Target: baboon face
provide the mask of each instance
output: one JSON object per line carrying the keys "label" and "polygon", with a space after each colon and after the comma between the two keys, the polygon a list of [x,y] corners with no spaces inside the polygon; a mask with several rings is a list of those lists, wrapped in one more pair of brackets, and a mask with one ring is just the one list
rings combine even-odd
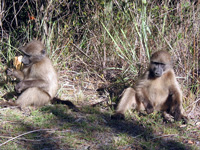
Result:
{"label": "baboon face", "polygon": [[166,65],[162,63],[157,62],[153,62],[153,60],[150,65],[150,71],[154,77],[161,77],[163,73],[166,69]]}
{"label": "baboon face", "polygon": [[23,47],[20,48],[20,49],[23,53],[24,55],[22,59],[22,62],[23,64],[28,66],[29,65],[40,61],[46,56],[46,52],[44,48],[43,44],[37,41],[33,41],[29,43]]}
{"label": "baboon face", "polygon": [[170,67],[171,69],[171,57],[169,53],[165,51],[159,51],[157,52],[152,55],[149,69],[151,76],[157,78],[157,77],[161,77],[165,71],[169,69]]}

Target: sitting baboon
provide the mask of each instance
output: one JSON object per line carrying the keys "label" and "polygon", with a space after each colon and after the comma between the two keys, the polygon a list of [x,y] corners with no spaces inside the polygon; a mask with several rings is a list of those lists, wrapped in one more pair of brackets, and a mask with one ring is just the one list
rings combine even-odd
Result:
{"label": "sitting baboon", "polygon": [[182,106],[182,92],[176,79],[174,71],[172,65],[172,60],[170,54],[166,51],[162,50],[154,53],[151,57],[150,65],[144,75],[140,78],[136,84],[135,88],[126,88],[119,103],[116,112],[112,117],[114,119],[124,119],[124,114],[127,110],[131,108],[135,109],[139,111],[145,109],[148,114],[153,112],[154,110],[162,112],[163,116],[167,121],[178,120],[183,119],[187,123],[187,118],[184,110]]}
{"label": "sitting baboon", "polygon": [[15,76],[20,81],[15,87],[15,89],[17,93],[21,93],[16,102],[16,104],[22,108],[28,106],[42,106],[50,102],[55,96],[57,92],[58,86],[58,79],[57,74],[53,66],[51,61],[46,55],[46,53],[45,48],[41,42],[35,40],[30,42],[26,45],[25,46],[20,48],[24,55],[22,59],[23,67],[21,70],[11,69],[10,67],[7,71],[8,76]]}

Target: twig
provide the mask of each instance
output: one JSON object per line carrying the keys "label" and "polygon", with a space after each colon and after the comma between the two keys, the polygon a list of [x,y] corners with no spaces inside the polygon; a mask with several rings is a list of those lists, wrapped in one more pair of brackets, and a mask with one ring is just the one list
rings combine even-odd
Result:
{"label": "twig", "polygon": [[[43,141],[41,140],[35,140],[22,138],[18,138],[21,140],[28,141],[36,142],[35,141],[39,142],[37,141]],[[0,138],[12,139],[11,138],[13,137],[4,136],[0,136]]]}
{"label": "twig", "polygon": [[14,17],[16,24],[17,28],[18,26],[18,22],[17,18],[15,5],[15,1],[13,1],[13,5],[14,13]]}
{"label": "twig", "polygon": [[76,45],[72,43],[73,46],[75,47],[83,54],[89,59],[94,62],[96,62],[91,58],[83,51],[77,46]]}
{"label": "twig", "polygon": [[5,142],[1,144],[0,143],[0,147],[11,141],[12,141],[22,136],[32,133],[42,131],[47,131],[51,129],[38,129],[40,130],[35,130],[24,133],[17,136],[8,140]]}
{"label": "twig", "polygon": [[[170,48],[172,50],[173,50],[172,46],[170,44],[167,39],[163,36],[162,31],[160,31],[159,27],[155,24],[154,24],[157,29],[158,30],[160,35],[165,41]],[[150,20],[150,21],[152,24],[154,23]]]}
{"label": "twig", "polygon": [[186,109],[193,105],[199,101],[200,101],[200,98],[198,99],[188,106],[187,105]]}
{"label": "twig", "polygon": [[17,106],[10,106],[8,107],[0,108],[0,112],[1,110],[14,109],[19,107]]}
{"label": "twig", "polygon": [[92,104],[92,107],[96,107],[96,106],[101,104],[105,102],[108,102],[109,100],[109,98],[107,98],[103,100],[94,104]]}
{"label": "twig", "polygon": [[19,13],[23,7],[24,5],[28,0],[26,0],[19,9],[17,13],[13,15],[15,16],[14,17],[11,22],[11,27],[13,22],[13,21],[17,19],[16,18]]}
{"label": "twig", "polygon": [[166,135],[158,136],[154,138],[153,137],[153,141],[155,139],[166,137],[177,136],[177,134],[168,134],[170,135]]}

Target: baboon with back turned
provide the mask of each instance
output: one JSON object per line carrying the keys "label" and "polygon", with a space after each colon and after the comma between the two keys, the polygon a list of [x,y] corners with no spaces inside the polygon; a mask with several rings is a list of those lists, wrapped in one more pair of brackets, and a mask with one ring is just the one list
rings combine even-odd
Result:
{"label": "baboon with back turned", "polygon": [[162,112],[163,116],[167,121],[179,120],[183,119],[186,124],[187,120],[188,120],[182,105],[182,92],[176,79],[174,71],[172,65],[172,60],[171,55],[166,51],[162,50],[154,53],[151,57],[150,65],[144,75],[140,78],[136,84],[135,88],[130,87],[125,90],[119,103],[117,109],[115,113],[112,117],[114,119],[124,119],[124,114],[127,110],[132,108],[138,110],[138,111],[145,110],[148,114],[153,112],[154,110]]}

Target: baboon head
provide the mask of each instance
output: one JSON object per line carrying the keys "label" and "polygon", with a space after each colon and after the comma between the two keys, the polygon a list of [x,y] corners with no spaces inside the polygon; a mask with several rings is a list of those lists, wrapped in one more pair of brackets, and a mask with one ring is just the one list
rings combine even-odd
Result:
{"label": "baboon head", "polygon": [[158,51],[154,53],[151,57],[150,68],[149,66],[150,76],[155,78],[160,77],[161,77],[164,72],[169,69],[172,68],[172,61],[171,56],[167,51],[161,50],[162,51]]}
{"label": "baboon head", "polygon": [[34,40],[34,41],[29,42],[28,44],[23,47],[20,48],[20,49],[24,54],[23,59],[22,57],[22,62],[23,64],[28,66],[29,65],[40,61],[46,56],[46,52],[44,46],[41,42],[37,41]]}

